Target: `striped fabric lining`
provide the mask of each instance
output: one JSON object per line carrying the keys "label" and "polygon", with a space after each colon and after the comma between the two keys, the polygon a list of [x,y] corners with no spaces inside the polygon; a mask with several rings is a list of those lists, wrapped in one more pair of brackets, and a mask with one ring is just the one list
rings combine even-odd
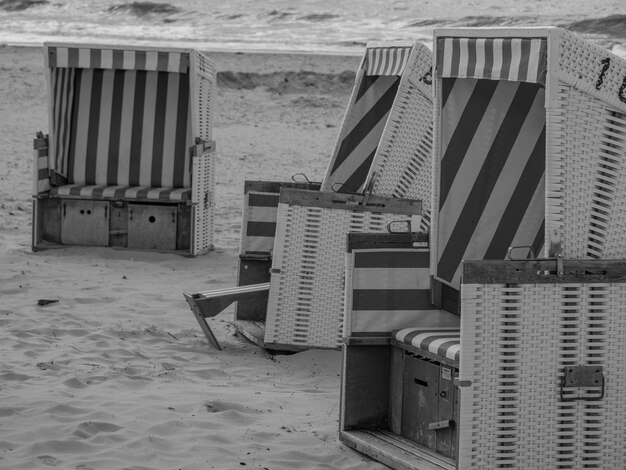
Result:
{"label": "striped fabric lining", "polygon": [[52,122],[52,140],[51,142],[54,147],[53,151],[56,156],[51,162],[52,170],[67,178],[67,156],[69,153],[69,140],[71,125],[71,120],[74,98],[75,69],[56,69],[51,72],[52,107],[53,111]]}
{"label": "striped fabric lining", "polygon": [[87,197],[95,199],[109,199],[114,200],[129,199],[133,200],[140,199],[166,201],[187,201],[191,200],[191,188],[169,188],[159,187],[137,186],[133,187],[129,186],[70,185],[53,187],[50,192],[50,197],[59,196],[76,196]]}
{"label": "striped fabric lining", "polygon": [[324,182],[329,188],[338,192],[357,192],[364,182],[366,178],[381,137],[397,92],[400,78],[393,76],[364,76],[354,103],[349,110],[350,114],[345,122],[351,124],[337,148],[330,174]]}
{"label": "striped fabric lining", "polygon": [[428,328],[419,327],[415,328],[407,328],[400,330],[395,333],[395,339],[400,342],[454,361],[459,362],[461,354],[460,333],[460,328]]}
{"label": "striped fabric lining", "polygon": [[411,325],[443,326],[458,325],[458,317],[435,309],[430,302],[429,251],[424,249],[369,249],[353,251],[352,292],[352,308],[349,314],[349,323],[346,334],[355,336],[362,335],[390,335],[393,330]]}
{"label": "striped fabric lining", "polygon": [[509,246],[531,246],[536,254],[544,242],[545,156],[545,124],[544,89],[541,85],[521,82],[463,79],[442,79],[443,108],[441,115],[441,150],[438,224],[437,229],[438,245],[436,277],[457,289],[460,285],[460,268],[462,259],[505,259]]}
{"label": "striped fabric lining", "polygon": [[447,37],[437,39],[437,77],[452,77],[518,81],[545,84],[547,68],[547,39],[531,38],[455,38]]}
{"label": "striped fabric lining", "polygon": [[56,47],[51,45],[48,49],[48,63],[51,68],[81,68],[104,69],[116,69],[188,73],[190,61],[188,53],[164,51],[148,51],[93,48]]}
{"label": "striped fabric lining", "polygon": [[53,89],[55,94],[53,102],[53,130],[55,137],[55,170],[67,178],[69,183],[81,185],[96,185],[147,186],[173,188],[190,187],[190,146],[192,141],[191,116],[189,106],[189,77],[178,73],[126,70],[78,69],[70,71],[56,68],[52,70]]}
{"label": "striped fabric lining", "polygon": [[371,47],[366,50],[366,75],[372,76],[389,75],[401,76],[407,64],[413,46],[403,46],[401,47]]}
{"label": "striped fabric lining", "polygon": [[279,194],[260,193],[248,192],[246,209],[247,213],[245,231],[245,237],[242,241],[242,254],[251,252],[258,253],[269,253],[273,250],[278,214]]}

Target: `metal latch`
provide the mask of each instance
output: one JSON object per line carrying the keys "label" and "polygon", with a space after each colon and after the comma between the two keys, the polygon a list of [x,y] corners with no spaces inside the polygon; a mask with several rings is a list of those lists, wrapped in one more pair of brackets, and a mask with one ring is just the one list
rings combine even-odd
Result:
{"label": "metal latch", "polygon": [[[562,401],[595,401],[604,398],[604,379],[602,366],[566,366],[563,370],[564,375],[561,383],[560,396]],[[588,389],[585,391],[595,391],[595,394],[572,394],[567,392],[572,392],[577,388],[579,392],[583,389]]]}
{"label": "metal latch", "polygon": [[437,430],[450,428],[454,427],[455,423],[454,420],[445,420],[441,421],[432,423],[429,423],[429,430]]}

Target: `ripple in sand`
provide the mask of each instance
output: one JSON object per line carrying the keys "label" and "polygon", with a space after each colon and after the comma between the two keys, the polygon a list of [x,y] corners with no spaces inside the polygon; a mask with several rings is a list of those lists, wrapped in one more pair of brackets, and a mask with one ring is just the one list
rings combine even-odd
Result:
{"label": "ripple in sand", "polygon": [[27,375],[11,372],[5,372],[7,373],[0,374],[0,382],[5,381],[25,381],[31,379],[32,377]]}
{"label": "ripple in sand", "polygon": [[72,434],[81,439],[87,439],[95,436],[100,433],[114,433],[124,428],[114,424],[105,422],[84,422],[79,424],[77,430]]}
{"label": "ripple in sand", "polygon": [[75,389],[81,389],[87,387],[87,383],[86,383],[75,377],[74,378],[68,379],[63,382],[63,384],[70,388]]}

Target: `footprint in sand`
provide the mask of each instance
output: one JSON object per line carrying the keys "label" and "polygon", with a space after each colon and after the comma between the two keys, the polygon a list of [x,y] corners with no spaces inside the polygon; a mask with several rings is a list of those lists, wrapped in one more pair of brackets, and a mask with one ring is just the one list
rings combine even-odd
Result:
{"label": "footprint in sand", "polygon": [[42,455],[37,457],[43,464],[51,466],[55,466],[58,464],[58,460],[55,457],[47,455]]}

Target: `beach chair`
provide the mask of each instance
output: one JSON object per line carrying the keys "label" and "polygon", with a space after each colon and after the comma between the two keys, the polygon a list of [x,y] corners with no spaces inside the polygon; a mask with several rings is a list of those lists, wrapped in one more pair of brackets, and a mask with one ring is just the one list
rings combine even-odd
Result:
{"label": "beach chair", "polygon": [[[327,172],[320,187],[299,188],[311,190],[296,193],[277,183],[265,183],[288,193],[280,196],[280,209],[276,212],[274,203],[259,212],[264,224],[253,224],[258,229],[268,229],[277,237],[247,237],[251,227],[246,221],[250,207],[245,207],[239,270],[239,285],[245,298],[237,302],[234,325],[240,333],[261,346],[271,349],[299,350],[314,347],[339,348],[341,343],[343,307],[343,248],[347,231],[386,232],[388,223],[397,220],[407,220],[416,228],[427,218],[421,216],[423,203],[415,198],[420,194],[430,195],[431,185],[420,185],[415,182],[430,178],[431,170],[430,160],[422,156],[431,145],[432,132],[423,123],[425,115],[432,123],[432,97],[430,86],[431,51],[418,42],[369,43],[356,78],[353,91]],[[411,176],[402,180],[407,187],[421,189],[409,193],[410,198],[404,198],[398,193],[377,197],[371,186],[366,188],[366,179],[375,161],[380,174],[401,158],[413,165]],[[206,319],[216,315],[213,300],[204,302],[214,294],[208,291],[195,294],[185,293],[185,297],[206,329]],[[271,282],[267,292],[247,293],[252,283],[262,284]],[[278,191],[262,197],[277,202]],[[257,242],[265,247],[261,250],[248,248]],[[261,189],[263,182],[256,182],[257,187]]]}
{"label": "beach chair", "polygon": [[622,170],[626,147],[626,105],[623,87],[626,61],[568,31],[558,28],[462,29],[435,30],[435,121],[433,219],[432,262],[435,304],[454,311],[458,303],[461,259],[504,259],[511,246],[513,258],[546,256],[557,251],[570,258],[621,258],[626,256],[622,215],[626,197],[626,174]]}
{"label": "beach chair", "polygon": [[[359,323],[347,322],[342,377],[340,440],[395,469],[610,468],[623,465],[625,453],[610,435],[618,432],[605,412],[615,410],[621,425],[624,401],[619,392],[609,401],[608,382],[620,387],[626,376],[614,367],[611,351],[624,341],[622,294],[625,262],[616,228],[623,225],[621,163],[626,155],[626,108],[619,91],[626,72],[625,61],[560,28],[506,29],[458,29],[435,30],[435,93],[433,214],[430,238],[431,313],[423,313],[413,322],[398,323],[393,307],[387,310],[389,328],[384,328],[385,311],[376,316],[378,326],[361,335]],[[436,306],[441,314],[460,313],[460,326],[431,324],[437,319]],[[354,281],[347,283],[347,298],[360,296]],[[346,319],[362,314],[347,300]]]}
{"label": "beach chair", "polygon": [[[406,226],[419,225],[422,204],[418,201],[283,187],[279,194],[273,246],[271,253],[246,251],[240,258],[238,287],[220,292],[213,290],[194,294],[184,293],[185,297],[211,344],[214,340],[206,319],[213,317],[233,303],[237,302],[234,325],[238,332],[253,342],[267,349],[293,351],[314,348],[339,348],[341,344],[344,306],[344,256],[345,234],[351,231],[374,232],[387,232],[390,224],[399,223]],[[248,226],[242,234],[242,249],[263,246],[268,240],[248,240],[252,227]]]}
{"label": "beach chair", "polygon": [[[386,312],[393,330],[385,331],[384,315],[379,316],[375,336],[368,330],[364,336],[357,321],[345,340],[341,390],[340,441],[395,469],[448,469],[553,468],[575,469],[592,468],[621,468],[626,457],[619,435],[626,430],[626,401],[621,391],[626,384],[623,367],[626,351],[618,345],[626,341],[626,309],[624,305],[626,264],[625,260],[550,260],[465,261],[463,266],[460,327],[446,324],[448,312],[422,311],[419,323],[401,325],[393,319],[395,311]],[[362,296],[355,287],[353,297]]]}
{"label": "beach chair", "polygon": [[35,140],[35,167],[32,247],[36,250],[62,245],[108,246],[178,252],[195,256],[212,249],[215,149],[212,134],[216,69],[207,56],[192,50],[46,43],[44,47],[48,94],[49,134],[40,133]]}

